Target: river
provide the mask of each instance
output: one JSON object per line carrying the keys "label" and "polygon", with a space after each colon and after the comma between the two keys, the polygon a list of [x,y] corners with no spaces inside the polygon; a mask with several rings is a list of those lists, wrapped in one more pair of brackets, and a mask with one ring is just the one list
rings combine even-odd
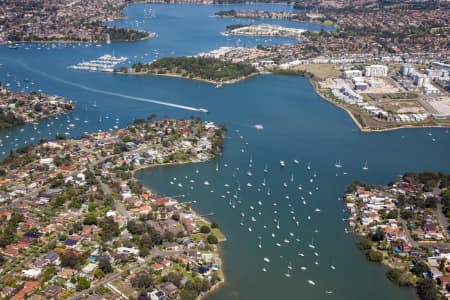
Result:
{"label": "river", "polygon": [[[228,240],[221,245],[226,283],[211,299],[278,299],[286,297],[302,299],[412,299],[412,290],[396,287],[387,280],[380,265],[369,263],[356,248],[352,235],[344,233],[346,213],[339,196],[351,180],[358,179],[373,183],[386,184],[405,171],[450,171],[450,135],[443,129],[409,129],[377,133],[361,133],[344,111],[321,99],[306,78],[280,75],[261,75],[238,83],[217,88],[207,83],[176,78],[149,76],[127,76],[70,70],[67,66],[105,54],[125,55],[133,61],[148,61],[157,57],[189,55],[211,50],[220,46],[289,43],[290,39],[276,38],[226,37],[219,34],[228,24],[250,22],[243,20],[221,19],[213,16],[214,12],[225,9],[256,9],[291,10],[285,6],[275,5],[233,6],[157,5],[140,4],[126,7],[127,20],[115,21],[114,25],[154,31],[159,35],[153,39],[131,43],[116,43],[101,46],[77,44],[60,45],[24,44],[17,51],[0,46],[0,81],[11,83],[15,90],[43,90],[50,93],[63,95],[76,101],[77,107],[71,114],[0,132],[2,157],[12,148],[60,133],[76,138],[86,132],[111,129],[115,126],[123,126],[137,118],[144,118],[153,113],[176,118],[197,116],[228,126],[228,135],[223,156],[206,163],[141,170],[136,176],[152,189],[168,196],[185,195],[181,200],[194,201],[193,207],[202,214],[215,213],[210,218],[219,223]],[[136,100],[137,97],[208,109],[208,114],[194,112]],[[312,30],[329,29],[320,25],[278,21],[272,23]],[[25,89],[24,79],[30,79],[34,84]],[[336,159],[344,165],[339,170],[334,167]],[[366,160],[369,167],[368,171],[361,170]],[[286,167],[280,167],[280,160],[286,161]],[[20,87],[14,84],[14,79],[21,82]],[[260,123],[264,130],[254,129]],[[307,284],[308,279],[314,281],[315,285]],[[153,12],[146,16],[144,10]],[[268,173],[263,172],[267,163]],[[309,162],[312,170],[306,170]],[[265,177],[266,187],[262,186]]]}

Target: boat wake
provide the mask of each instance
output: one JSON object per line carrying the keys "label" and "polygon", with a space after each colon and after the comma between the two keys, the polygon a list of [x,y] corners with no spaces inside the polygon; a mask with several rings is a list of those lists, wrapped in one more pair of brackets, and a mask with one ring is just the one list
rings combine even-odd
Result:
{"label": "boat wake", "polygon": [[134,96],[94,88],[81,84],[65,80],[52,75],[32,68],[26,64],[17,60],[7,59],[21,65],[21,66],[30,71],[55,81],[75,87],[87,91],[95,93],[133,100],[161,105],[185,110],[201,112],[207,112],[209,111],[203,108],[199,108],[163,101],[152,99]]}

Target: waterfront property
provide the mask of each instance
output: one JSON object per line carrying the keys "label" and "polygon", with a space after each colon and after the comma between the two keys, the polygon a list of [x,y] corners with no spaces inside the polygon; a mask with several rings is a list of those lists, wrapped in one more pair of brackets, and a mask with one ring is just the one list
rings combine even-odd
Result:
{"label": "waterfront property", "polygon": [[1,221],[0,246],[3,257],[0,261],[1,292],[18,300],[32,295],[36,297],[63,297],[71,299],[86,299],[93,294],[111,299],[118,294],[136,298],[157,293],[169,299],[191,295],[195,298],[223,281],[221,265],[217,244],[224,239],[216,223],[212,223],[197,215],[189,205],[181,204],[175,199],[153,193],[133,178],[134,170],[159,164],[172,164],[206,160],[220,153],[223,146],[224,129],[212,123],[198,120],[165,120],[149,122],[139,120],[125,128],[112,132],[101,132],[76,140],[61,139],[45,142],[7,157],[0,165],[2,190],[7,196],[0,209]]}

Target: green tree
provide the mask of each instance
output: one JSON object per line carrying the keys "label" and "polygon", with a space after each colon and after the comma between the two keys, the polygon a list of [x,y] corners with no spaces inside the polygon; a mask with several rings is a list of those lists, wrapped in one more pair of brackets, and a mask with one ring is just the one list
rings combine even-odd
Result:
{"label": "green tree", "polygon": [[383,259],[383,254],[381,252],[374,250],[370,249],[366,254],[366,258],[367,257],[369,261],[374,262],[381,262]]}
{"label": "green tree", "polygon": [[200,227],[200,232],[204,234],[210,233],[211,230],[209,229],[211,228],[206,225],[204,225]]}
{"label": "green tree", "polygon": [[436,284],[434,280],[430,278],[423,278],[425,279],[420,279],[417,283],[416,289],[418,295],[421,300],[438,300],[440,299],[439,294],[439,292],[436,286]]}
{"label": "green tree", "polygon": [[417,276],[422,276],[423,273],[425,273],[429,272],[429,268],[428,265],[423,262],[417,262],[413,267],[411,271]]}
{"label": "green tree", "polygon": [[216,236],[212,234],[210,234],[209,236],[208,234],[207,241],[210,244],[217,244],[218,242],[218,240]]}
{"label": "green tree", "polygon": [[89,288],[90,286],[90,281],[85,277],[80,276],[78,279],[78,284],[77,282],[76,289],[77,291],[81,291]]}

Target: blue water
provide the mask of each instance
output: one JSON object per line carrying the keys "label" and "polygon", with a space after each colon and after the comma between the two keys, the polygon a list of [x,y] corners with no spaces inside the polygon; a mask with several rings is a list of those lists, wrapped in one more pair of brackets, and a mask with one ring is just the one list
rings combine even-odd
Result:
{"label": "blue water", "polygon": [[[209,84],[181,79],[149,76],[126,76],[69,70],[66,66],[109,53],[128,56],[134,61],[151,60],[158,56],[190,55],[228,45],[256,45],[262,43],[288,43],[293,41],[279,38],[266,39],[227,37],[220,35],[227,24],[240,23],[245,21],[214,18],[213,12],[224,9],[291,9],[286,6],[267,5],[247,6],[137,5],[126,8],[128,19],[114,22],[118,25],[156,31],[158,38],[134,43],[118,43],[99,47],[92,45],[23,45],[16,51],[0,46],[0,81],[12,83],[15,90],[42,90],[72,98],[77,104],[77,109],[69,115],[42,121],[38,124],[0,131],[3,146],[0,150],[6,154],[12,148],[36,141],[41,137],[52,137],[58,132],[75,138],[86,132],[112,129],[153,113],[159,116],[182,117],[197,116],[227,125],[228,134],[223,155],[217,159],[206,163],[144,170],[138,173],[138,178],[155,191],[172,196],[184,194],[180,200],[195,201],[194,208],[202,213],[215,213],[210,218],[220,224],[228,240],[222,245],[226,285],[210,298],[217,299],[277,299],[287,297],[303,299],[411,299],[411,290],[396,287],[386,280],[383,267],[367,262],[354,245],[353,236],[344,233],[346,213],[338,197],[353,178],[384,185],[403,172],[425,170],[450,171],[450,136],[442,129],[411,129],[380,133],[361,133],[343,111],[318,97],[306,78],[277,75],[264,75],[218,89]],[[209,109],[208,115],[130,99],[122,95],[160,100]],[[330,29],[315,25],[279,21],[275,23],[315,30]],[[144,18],[143,8],[152,8],[155,12],[155,18]],[[269,197],[261,183],[264,177],[272,193]],[[332,164],[339,159],[345,167],[337,171]],[[26,89],[25,78],[31,79],[35,84]],[[254,128],[254,124],[262,124],[265,129],[259,131]],[[279,160],[286,160],[286,168],[280,168]],[[369,171],[360,169],[367,160]],[[266,163],[269,169],[268,175],[262,172]],[[20,87],[14,85],[14,80],[22,81]],[[306,280],[312,280],[317,284],[310,286]],[[299,166],[291,162],[295,159],[300,160]],[[290,277],[285,276],[291,264]],[[270,258],[270,263],[264,262],[263,257]],[[310,161],[311,172],[305,168]],[[278,219],[281,228],[276,229]],[[315,249],[308,247],[313,242]]]}

